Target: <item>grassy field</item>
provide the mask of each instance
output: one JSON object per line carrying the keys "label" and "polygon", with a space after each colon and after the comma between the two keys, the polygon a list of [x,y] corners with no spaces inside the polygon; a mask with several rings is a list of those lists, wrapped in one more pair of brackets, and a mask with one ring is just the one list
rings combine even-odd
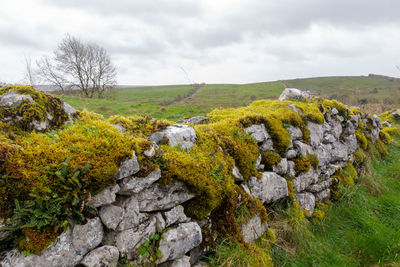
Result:
{"label": "grassy field", "polygon": [[[101,99],[86,99],[76,95],[71,96],[61,96],[62,99],[78,109],[87,109],[102,114],[106,117],[118,114],[128,116],[132,115],[149,116],[176,121],[185,117],[204,115],[216,108],[221,108],[245,106],[258,99],[277,98],[284,89],[282,81],[245,84],[208,84],[201,87],[193,96],[185,97],[196,85],[156,86],[116,89],[109,92]],[[347,77],[327,77],[287,80],[283,81],[290,87],[308,89],[318,95],[339,100],[347,104],[360,106],[369,112],[378,112],[400,106],[400,82],[377,77],[357,76]],[[169,105],[163,105],[167,102],[174,102]]]}

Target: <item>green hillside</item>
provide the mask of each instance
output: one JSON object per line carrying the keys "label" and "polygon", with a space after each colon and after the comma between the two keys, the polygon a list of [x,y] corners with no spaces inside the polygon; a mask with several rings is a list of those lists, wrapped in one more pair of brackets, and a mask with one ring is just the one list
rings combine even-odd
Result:
{"label": "green hillside", "polygon": [[216,108],[221,108],[245,106],[256,100],[263,99],[276,99],[284,89],[284,83],[289,87],[311,90],[314,94],[329,98],[337,99],[349,105],[357,105],[370,112],[382,112],[400,105],[400,80],[391,80],[376,76],[344,76],[342,77],[325,77],[298,79],[281,81],[244,84],[219,84],[185,85],[155,86],[116,89],[109,92],[101,99],[92,99],[82,98],[77,95],[61,96],[62,99],[78,109],[86,109],[102,114],[107,117],[118,114],[127,116],[129,115],[150,116],[161,119],[178,120],[182,118],[205,114]]}

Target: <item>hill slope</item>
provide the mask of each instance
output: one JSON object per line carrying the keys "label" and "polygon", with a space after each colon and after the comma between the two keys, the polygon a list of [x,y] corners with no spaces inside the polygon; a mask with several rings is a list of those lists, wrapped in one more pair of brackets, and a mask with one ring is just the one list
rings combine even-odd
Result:
{"label": "hill slope", "polygon": [[85,108],[103,115],[107,117],[118,114],[123,115],[131,115],[150,116],[161,119],[177,120],[181,118],[205,114],[216,108],[221,108],[245,106],[256,100],[263,99],[276,99],[284,89],[284,83],[289,87],[311,90],[314,94],[329,98],[337,99],[349,105],[361,105],[366,111],[380,112],[400,105],[400,80],[392,80],[379,76],[344,76],[342,77],[324,77],[244,84],[217,84],[195,85],[154,86],[116,89],[107,93],[103,99],[87,99],[76,96],[62,96],[61,98],[76,108],[81,109]]}

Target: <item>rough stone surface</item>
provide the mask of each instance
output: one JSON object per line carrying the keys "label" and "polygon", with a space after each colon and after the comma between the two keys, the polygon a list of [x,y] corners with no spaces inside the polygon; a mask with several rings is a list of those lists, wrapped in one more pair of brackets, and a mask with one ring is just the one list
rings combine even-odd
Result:
{"label": "rough stone surface", "polygon": [[309,154],[313,154],[313,150],[312,147],[306,144],[299,141],[295,141],[294,144],[295,149],[297,150],[302,157],[306,157],[308,153]]}
{"label": "rough stone surface", "polygon": [[159,248],[162,256],[158,263],[162,263],[166,261],[171,260],[177,259],[183,257],[185,253],[198,246],[202,241],[202,235],[200,227],[196,222],[190,222],[186,223],[179,224],[177,228],[169,230],[164,233],[164,238],[160,240]]}
{"label": "rough stone surface", "polygon": [[303,138],[303,135],[301,130],[297,127],[289,126],[287,129],[287,130],[289,133],[292,141],[297,140],[299,140]]}
{"label": "rough stone surface", "polygon": [[121,190],[120,188],[119,194],[126,195],[131,195],[136,194],[152,185],[153,183],[161,178],[161,171],[158,167],[158,169],[152,172],[146,177],[130,177],[123,179],[121,183],[120,184]]}
{"label": "rough stone surface", "polygon": [[133,153],[132,158],[124,160],[121,164],[121,165],[116,175],[116,179],[119,180],[133,175],[137,173],[140,169],[135,152],[134,150]]}
{"label": "rough stone surface", "polygon": [[116,267],[118,263],[119,256],[119,252],[117,247],[111,246],[103,246],[98,248],[97,248],[86,255],[80,264],[87,267]]}
{"label": "rough stone surface", "polygon": [[164,188],[158,184],[154,184],[140,192],[137,196],[137,199],[139,203],[139,207],[140,211],[148,212],[155,211],[160,211],[170,209],[195,197],[195,195],[189,192],[186,186],[182,182],[178,181],[173,181]]}
{"label": "rough stone surface", "polygon": [[164,215],[166,223],[166,227],[168,227],[173,224],[178,223],[188,222],[190,219],[184,214],[184,210],[183,206],[179,205],[173,208],[169,211],[164,212]]}
{"label": "rough stone surface", "polygon": [[321,142],[323,138],[324,134],[324,130],[322,125],[320,124],[315,123],[311,122],[308,122],[307,127],[310,133],[310,145],[313,147],[317,147]]}
{"label": "rough stone surface", "polygon": [[143,154],[149,158],[155,157],[154,156],[156,152],[155,149],[155,147],[153,144],[150,149],[143,152]]}
{"label": "rough stone surface", "polygon": [[293,182],[293,188],[295,192],[301,192],[303,191],[310,185],[317,182],[318,180],[318,174],[312,167],[310,170],[306,172],[301,174],[294,179],[293,178],[292,184]]}
{"label": "rough stone surface", "polygon": [[203,124],[208,123],[209,119],[209,117],[203,116],[196,116],[194,117],[190,117],[192,118],[177,121],[178,123],[189,124]]}
{"label": "rough stone surface", "polygon": [[400,119],[400,109],[397,110],[391,114],[394,116],[394,118],[399,119]]}
{"label": "rough stone surface", "polygon": [[16,106],[20,105],[24,100],[26,100],[30,102],[34,102],[34,101],[30,95],[21,95],[14,91],[10,91],[5,94],[7,95],[0,96],[0,104],[3,106],[9,107]]}
{"label": "rough stone surface", "polygon": [[233,176],[236,182],[244,181],[244,179],[238,168],[235,165],[232,171]]}
{"label": "rough stone surface", "polygon": [[246,224],[242,225],[242,230],[241,232],[243,236],[245,242],[253,242],[260,237],[268,230],[268,226],[266,222],[264,223],[261,222],[261,218],[257,215],[248,221]]}
{"label": "rough stone surface", "polygon": [[300,193],[296,194],[295,199],[295,201],[299,202],[300,206],[303,210],[308,210],[311,217],[312,215],[314,210],[315,204],[315,198],[313,194],[308,192],[304,192],[306,193]]}
{"label": "rough stone surface", "polygon": [[80,262],[84,256],[86,254],[100,244],[103,238],[103,228],[100,220],[98,217],[88,221],[85,225],[76,225],[71,235],[70,231],[68,230],[59,236],[55,242],[38,254],[26,256],[15,249],[7,252],[4,259],[0,263],[1,267],[8,267],[15,266],[22,267],[45,266],[74,266]]}
{"label": "rough stone surface", "polygon": [[308,187],[307,188],[308,191],[315,193],[320,192],[326,189],[330,186],[331,186],[334,180],[335,179],[330,178],[326,180],[316,184],[313,184]]}
{"label": "rough stone surface", "polygon": [[332,152],[332,145],[330,144],[321,144],[316,148],[315,153],[317,155],[319,162],[319,166],[321,167],[326,165],[330,163],[332,159],[331,150]]}
{"label": "rough stone surface", "polygon": [[292,99],[299,100],[303,100],[304,98],[309,99],[311,98],[311,94],[307,91],[302,91],[298,89],[294,88],[286,88],[281,94],[279,97],[279,100],[285,100]]}
{"label": "rough stone surface", "polygon": [[117,184],[118,185],[108,187],[106,188],[98,194],[93,197],[90,201],[89,204],[93,205],[95,207],[99,207],[105,205],[112,204],[116,199],[116,194],[120,189],[119,185]]}
{"label": "rough stone surface", "polygon": [[191,266],[190,261],[190,257],[188,256],[182,256],[184,257],[168,262],[167,262],[162,266],[169,267],[189,267]]}
{"label": "rough stone surface", "polygon": [[277,164],[273,166],[273,172],[275,172],[280,175],[285,175],[288,171],[288,162],[286,158],[282,158],[280,162]]}
{"label": "rough stone surface", "polygon": [[113,205],[105,205],[107,206],[102,206],[100,210],[99,211],[99,215],[104,225],[109,229],[115,230],[118,225],[123,218],[124,214],[124,210],[121,207]]}
{"label": "rough stone surface", "polygon": [[328,199],[330,198],[331,192],[329,188],[328,188],[323,191],[319,192],[315,194],[315,201],[318,202],[323,202]]}
{"label": "rough stone surface", "polygon": [[147,220],[148,220],[149,216],[147,214],[141,213],[139,211],[139,204],[136,198],[132,197],[122,200],[118,203],[116,205],[120,206],[124,211],[123,217],[116,230],[121,231],[122,231],[138,227],[141,223]]}
{"label": "rough stone surface", "polygon": [[251,177],[248,183],[252,196],[259,199],[264,203],[269,203],[275,201],[284,197],[288,196],[288,189],[286,179],[273,172],[264,172],[261,178]]}
{"label": "rough stone surface", "polygon": [[257,125],[253,125],[244,129],[245,132],[251,135],[253,139],[257,141],[259,143],[271,138],[267,132],[264,124],[259,124]]}
{"label": "rough stone surface", "polygon": [[164,140],[168,140],[170,146],[174,147],[179,145],[182,149],[187,150],[191,148],[195,144],[196,140],[196,134],[194,130],[191,126],[185,125],[177,124],[172,126],[168,126],[165,130],[155,133],[149,136],[149,140],[154,141],[157,145],[164,141]]}

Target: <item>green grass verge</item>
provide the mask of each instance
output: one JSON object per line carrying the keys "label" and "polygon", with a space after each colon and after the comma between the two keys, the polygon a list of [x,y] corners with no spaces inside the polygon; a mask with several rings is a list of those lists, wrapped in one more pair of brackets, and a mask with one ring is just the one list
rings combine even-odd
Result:
{"label": "green grass verge", "polygon": [[356,186],[346,189],[339,201],[330,206],[325,218],[321,222],[300,224],[295,227],[286,225],[286,229],[281,225],[281,230],[287,230],[281,236],[283,245],[272,246],[271,255],[276,266],[368,266],[377,265],[381,266],[387,264],[391,266],[400,263],[400,154],[400,148],[393,146],[389,146],[389,156],[383,160],[373,159],[371,164],[372,168],[370,173],[364,176]]}

